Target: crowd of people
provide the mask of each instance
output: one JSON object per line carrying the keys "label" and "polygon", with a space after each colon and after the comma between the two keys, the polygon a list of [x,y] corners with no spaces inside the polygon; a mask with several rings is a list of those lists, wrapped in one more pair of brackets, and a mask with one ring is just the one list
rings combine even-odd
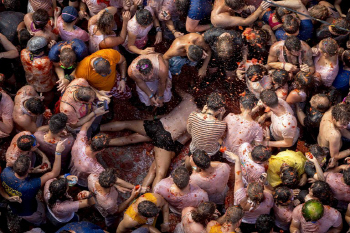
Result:
{"label": "crowd of people", "polygon": [[[0,180],[1,232],[64,233],[114,232],[236,233],[304,232],[331,233],[350,232],[350,0],[87,0],[2,0],[0,7],[0,141],[3,151]],[[132,146],[153,144],[152,161],[141,184],[120,177],[120,170],[100,162],[101,154],[105,149]],[[97,213],[104,221],[82,218],[82,214]],[[181,163],[173,163],[176,156],[181,156]],[[144,120],[130,108],[143,113]],[[121,110],[120,105],[134,107]]]}

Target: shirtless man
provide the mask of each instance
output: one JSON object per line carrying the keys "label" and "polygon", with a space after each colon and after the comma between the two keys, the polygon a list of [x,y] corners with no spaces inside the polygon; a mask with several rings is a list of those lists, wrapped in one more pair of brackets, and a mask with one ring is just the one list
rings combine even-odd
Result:
{"label": "shirtless man", "polygon": [[341,151],[340,150],[342,146],[342,142],[341,138],[342,134],[341,131],[346,128],[350,121],[350,106],[345,104],[341,103],[331,108],[331,109],[326,112],[322,118],[320,125],[320,129],[319,134],[317,139],[319,146],[324,147],[328,147],[330,151],[331,159],[329,167],[333,167],[336,165],[337,161],[350,155],[350,149],[348,149]]}
{"label": "shirtless man", "polygon": [[4,138],[9,136],[13,129],[13,120],[12,115],[14,107],[14,103],[10,96],[3,90],[0,89],[0,113],[1,117],[0,126],[0,138]]}
{"label": "shirtless man", "polygon": [[[254,6],[246,6],[244,0],[215,0],[212,12],[211,13],[211,22],[215,27],[230,28],[236,26],[246,26],[250,25],[257,20],[260,15],[264,11],[269,7],[269,3],[262,1],[258,9],[256,11]],[[234,16],[236,12],[239,14],[246,10],[252,13],[249,17],[245,18]],[[255,10],[254,14],[252,12]]]}
{"label": "shirtless man", "polygon": [[187,133],[186,123],[191,112],[199,110],[194,101],[194,98],[190,95],[184,92],[178,91],[179,94],[182,98],[182,102],[167,115],[159,120],[152,120],[117,121],[100,126],[101,131],[121,131],[127,129],[137,133],[128,136],[111,139],[109,145],[112,146],[122,146],[141,142],[152,141],[154,145],[155,159],[151,166],[148,174],[143,181],[143,186],[149,187],[153,183],[152,188],[162,179],[165,178],[169,167],[171,163],[171,159],[175,156],[175,152],[179,152],[189,137]]}
{"label": "shirtless man", "polygon": [[174,40],[172,44],[168,50],[163,56],[164,60],[169,63],[169,68],[170,72],[174,75],[178,75],[181,73],[181,69],[184,64],[191,62],[197,62],[202,59],[204,60],[202,67],[198,70],[198,74],[200,78],[205,77],[211,56],[211,50],[209,46],[205,41],[203,36],[199,34],[195,33],[189,33]]}
{"label": "shirtless man", "polygon": [[297,37],[293,36],[289,36],[286,40],[276,42],[271,46],[267,62],[269,67],[272,69],[282,69],[287,71],[291,73],[297,73],[299,70],[307,73],[312,74],[315,72],[315,68],[314,63],[312,57],[312,51],[309,45],[303,41],[300,41]]}
{"label": "shirtless man", "polygon": [[124,214],[124,218],[119,224],[116,232],[119,233],[130,232],[128,231],[132,229],[140,226],[144,224],[152,225],[155,220],[155,218],[158,214],[160,209],[162,210],[163,218],[163,224],[161,224],[161,232],[168,232],[170,223],[169,220],[169,208],[168,204],[163,197],[158,194],[154,193],[145,193],[138,198],[134,203],[130,205]]}
{"label": "shirtless man", "polygon": [[14,120],[16,129],[18,132],[23,131],[29,131],[34,134],[38,127],[42,125],[43,116],[42,115],[45,110],[44,105],[42,101],[43,97],[39,97],[38,93],[35,90],[33,86],[27,85],[19,90],[14,100],[14,107],[12,116]]}
{"label": "shirtless man", "polygon": [[154,192],[162,196],[169,203],[169,207],[172,212],[176,214],[181,215],[182,210],[187,207],[198,207],[201,203],[209,201],[208,194],[202,189],[195,184],[190,183],[190,175],[188,171],[185,167],[181,166],[175,169],[172,173],[171,177],[166,178],[160,181],[154,188]]}

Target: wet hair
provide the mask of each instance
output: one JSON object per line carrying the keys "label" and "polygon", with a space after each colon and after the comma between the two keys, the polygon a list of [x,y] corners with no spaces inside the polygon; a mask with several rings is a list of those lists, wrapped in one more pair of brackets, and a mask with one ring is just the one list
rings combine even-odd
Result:
{"label": "wet hair", "polygon": [[94,61],[93,67],[98,74],[107,73],[110,71],[111,67],[110,63],[109,61],[105,59],[100,57],[98,62]]}
{"label": "wet hair", "polygon": [[227,223],[235,224],[239,222],[243,217],[244,216],[244,212],[241,206],[239,205],[233,205],[235,206],[230,206],[226,211],[225,217],[224,218],[224,222]]}
{"label": "wet hair", "polygon": [[350,121],[350,106],[343,103],[338,103],[340,104],[335,105],[332,110],[332,117],[337,121],[339,121],[343,123],[349,123]]}
{"label": "wet hair", "polygon": [[309,152],[312,153],[313,156],[317,158],[324,157],[326,155],[324,149],[317,144],[314,144],[309,147]]}
{"label": "wet hair", "polygon": [[26,155],[20,155],[14,163],[13,166],[13,171],[18,175],[21,177],[22,177],[27,174],[30,166],[30,158]]}
{"label": "wet hair", "polygon": [[24,28],[22,29],[18,32],[19,34],[19,43],[22,48],[25,48],[26,47],[28,42],[31,38],[31,36],[28,30]]}
{"label": "wet hair", "polygon": [[68,67],[72,65],[76,62],[76,55],[72,48],[65,48],[61,50],[60,55],[60,62],[66,67]]}
{"label": "wet hair", "polygon": [[292,34],[296,34],[294,33],[298,32],[300,24],[299,23],[297,19],[291,15],[286,15],[282,17],[283,25],[283,29],[284,29],[286,33]]}
{"label": "wet hair", "polygon": [[33,136],[29,135],[24,135],[20,136],[17,140],[17,146],[20,150],[25,151],[29,151],[31,150],[34,143],[36,139]]}
{"label": "wet hair", "polygon": [[116,182],[117,180],[117,176],[114,168],[108,168],[99,174],[98,180],[101,187],[105,188],[109,188],[113,186]]}
{"label": "wet hair", "polygon": [[75,95],[77,99],[77,100],[87,102],[89,102],[92,96],[93,91],[90,87],[86,87],[82,86],[80,87],[76,90]]}
{"label": "wet hair", "polygon": [[336,42],[333,38],[327,37],[329,38],[323,39],[320,43],[320,49],[324,52],[330,55],[330,56],[334,56],[337,55],[339,47],[337,41]]}
{"label": "wet hair", "polygon": [[45,109],[45,107],[43,101],[35,97],[32,97],[25,101],[25,107],[32,113],[36,115],[40,115],[40,114],[44,113]]}
{"label": "wet hair", "polygon": [[175,0],[175,6],[178,13],[182,15],[187,15],[189,10],[190,4],[190,0]]}
{"label": "wet hair", "polygon": [[327,95],[330,101],[332,106],[336,105],[337,104],[342,102],[342,98],[343,99],[341,94],[340,91],[335,88],[331,86],[328,90],[328,91]]}
{"label": "wet hair", "polygon": [[47,11],[43,9],[38,9],[38,10],[34,12],[32,16],[33,22],[35,26],[36,29],[44,29],[49,20],[49,15]]}
{"label": "wet hair", "polygon": [[197,61],[197,62],[201,60],[203,56],[203,49],[200,47],[196,45],[190,45],[188,49],[188,53],[187,54],[188,58],[192,61]]}
{"label": "wet hair", "polygon": [[268,214],[261,214],[257,219],[255,224],[257,232],[258,233],[270,233],[272,229],[273,229],[275,224],[275,220],[274,217]]}
{"label": "wet hair", "polygon": [[137,63],[136,68],[141,74],[146,75],[150,73],[153,69],[153,66],[151,60],[150,60],[146,58],[147,59],[140,59]]}
{"label": "wet hair", "polygon": [[216,207],[215,203],[211,202],[204,202],[200,204],[199,203],[198,207],[191,212],[192,219],[196,222],[201,224],[206,225],[206,220],[210,219],[211,217],[214,213],[216,209]]}
{"label": "wet hair", "polygon": [[20,11],[21,6],[20,1],[21,0],[3,0],[3,4],[7,12],[8,11],[16,11],[16,12]]}
{"label": "wet hair", "polygon": [[222,94],[221,94],[217,92],[214,92],[210,94],[207,99],[207,103],[206,104],[209,109],[215,111],[219,110],[220,108],[225,107],[226,101],[225,103],[225,99]]}
{"label": "wet hair", "polygon": [[274,83],[278,84],[279,88],[280,87],[284,86],[288,81],[289,79],[289,74],[286,70],[282,70],[278,69],[272,72],[271,77]]}
{"label": "wet hair", "polygon": [[233,10],[236,11],[234,10],[239,10],[243,8],[245,5],[245,1],[243,0],[225,0],[225,4]]}
{"label": "wet hair", "polygon": [[106,134],[102,134],[102,133],[93,137],[91,141],[91,146],[90,144],[92,151],[96,152],[99,151],[100,151],[106,148],[109,144],[108,135]]}
{"label": "wet hair", "polygon": [[260,97],[261,101],[269,107],[271,107],[273,108],[278,106],[278,98],[275,92],[271,90],[265,90],[260,93]]}
{"label": "wet hair", "polygon": [[296,74],[295,79],[296,83],[298,86],[298,88],[305,89],[307,90],[308,88],[312,87],[313,83],[314,84],[313,80],[314,82],[313,76],[312,76],[305,72],[300,71]]}
{"label": "wet hair", "polygon": [[[218,37],[216,44],[217,42],[216,50],[217,48],[217,54],[220,59],[223,60],[229,59],[237,48],[237,45],[233,43],[231,34],[226,36]],[[241,39],[241,43],[243,46],[243,43]],[[238,41],[237,41],[238,43],[240,42]]]}
{"label": "wet hair", "polygon": [[325,102],[319,103],[318,103],[316,107],[317,107],[317,111],[318,110],[321,112],[325,112],[330,108],[331,104],[328,96],[324,94],[316,94],[315,96],[319,98],[327,99],[328,100],[328,104],[324,103]]}
{"label": "wet hair", "polygon": [[146,9],[141,9],[136,12],[136,19],[137,23],[141,25],[142,26],[147,26],[151,24],[152,24],[153,20],[153,19],[152,15],[150,11]]}
{"label": "wet hair", "polygon": [[293,167],[289,166],[287,167],[282,167],[281,170],[281,177],[282,185],[286,186],[290,188],[295,188],[298,184],[299,180],[298,179],[298,171]]}
{"label": "wet hair", "polygon": [[350,50],[345,50],[342,55],[342,60],[345,64],[345,66],[350,67]]}
{"label": "wet hair", "polygon": [[348,21],[344,18],[339,18],[334,20],[331,26],[330,26],[332,31],[339,35],[344,35],[348,34],[348,31],[343,30],[339,28],[333,26],[337,26],[345,29],[349,29],[349,25]]}
{"label": "wet hair", "polygon": [[271,150],[267,147],[260,145],[256,146],[255,146],[251,153],[251,154],[253,161],[258,162],[263,162],[268,161],[271,156]]}
{"label": "wet hair", "polygon": [[60,178],[62,179],[58,179],[51,182],[49,188],[50,193],[50,197],[48,201],[48,206],[51,208],[55,205],[58,200],[61,201],[63,201],[68,200],[67,193],[67,186],[68,184],[66,179],[64,178]]}
{"label": "wet hair", "polygon": [[140,202],[138,205],[138,212],[143,216],[149,218],[157,216],[157,215],[159,212],[158,208],[157,207],[153,202],[145,200],[145,201]]}
{"label": "wet hair", "polygon": [[282,7],[277,7],[275,13],[276,11],[275,15],[277,20],[281,23],[282,23],[282,17],[290,13],[291,12]]}
{"label": "wet hair", "polygon": [[114,15],[106,11],[104,11],[101,15],[97,22],[97,28],[102,34],[106,35],[110,33],[112,27],[112,23],[114,20]]}
{"label": "wet hair", "polygon": [[247,110],[252,110],[256,105],[258,101],[256,97],[252,94],[247,94],[245,95],[240,97],[240,102],[243,108]]}
{"label": "wet hair", "polygon": [[343,170],[343,175],[344,183],[348,185],[350,185],[350,168],[346,168],[348,169]]}
{"label": "wet hair", "polygon": [[250,81],[255,82],[260,81],[263,77],[265,73],[266,75],[266,68],[263,66],[259,64],[255,64],[250,66],[249,67],[246,72],[246,76]]}
{"label": "wet hair", "polygon": [[344,103],[349,105],[350,103],[350,96],[346,96],[348,97],[345,97],[343,103],[344,101]]}
{"label": "wet hair", "polygon": [[323,5],[317,5],[313,6],[313,7],[309,9],[309,13],[311,17],[313,17],[317,19],[324,20],[328,18],[329,16],[329,12],[327,7]]}
{"label": "wet hair", "polygon": [[179,167],[178,167],[172,172],[171,176],[175,185],[181,190],[187,187],[189,183],[190,179],[190,175],[188,171],[185,167],[181,166]]}
{"label": "wet hair", "polygon": [[284,44],[288,51],[300,51],[301,49],[301,43],[300,39],[295,36],[288,36],[284,43]]}
{"label": "wet hair", "polygon": [[331,188],[327,182],[321,181],[317,181],[311,185],[310,189],[312,190],[313,196],[317,198],[325,205],[331,205],[334,199],[334,196],[332,191]]}
{"label": "wet hair", "polygon": [[66,128],[66,126],[68,118],[64,113],[59,113],[52,116],[49,122],[49,129],[53,134],[57,134],[59,133]]}
{"label": "wet hair", "polygon": [[313,178],[316,172],[316,169],[314,164],[312,163],[314,162],[306,161],[305,163],[304,170],[308,177],[309,177]]}
{"label": "wet hair", "polygon": [[209,168],[211,160],[208,154],[203,150],[202,150],[196,149],[192,155],[193,162],[199,167],[199,168],[204,170]]}
{"label": "wet hair", "polygon": [[264,185],[262,183],[256,182],[252,182],[248,184],[247,190],[247,194],[250,200],[252,200],[254,202],[262,202],[264,198],[264,192],[263,194],[264,189]]}
{"label": "wet hair", "polygon": [[274,199],[276,203],[276,204],[280,204],[282,205],[288,203],[288,201],[290,201],[293,195],[291,189],[285,186],[281,186],[276,188],[273,194]]}

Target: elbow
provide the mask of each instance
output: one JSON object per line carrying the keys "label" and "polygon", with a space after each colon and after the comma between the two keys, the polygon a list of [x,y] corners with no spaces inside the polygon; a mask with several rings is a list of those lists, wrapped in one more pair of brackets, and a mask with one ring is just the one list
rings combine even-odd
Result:
{"label": "elbow", "polygon": [[196,27],[191,26],[187,24],[186,25],[186,31],[187,31],[191,33],[197,32],[196,31]]}

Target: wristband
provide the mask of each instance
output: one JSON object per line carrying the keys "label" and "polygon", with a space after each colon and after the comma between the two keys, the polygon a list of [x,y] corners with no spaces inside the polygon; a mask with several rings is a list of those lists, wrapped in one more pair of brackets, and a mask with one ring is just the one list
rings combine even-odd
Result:
{"label": "wristband", "polygon": [[170,32],[172,32],[173,35],[176,31],[176,29],[174,29]]}
{"label": "wristband", "polygon": [[164,95],[162,96],[158,96],[158,99],[163,100],[164,99]]}
{"label": "wristband", "polygon": [[72,175],[70,173],[66,173],[65,175],[64,173],[64,178],[66,178],[70,175]]}
{"label": "wristband", "polygon": [[108,13],[109,12],[107,8],[105,8],[105,11]]}
{"label": "wristband", "polygon": [[55,151],[55,154],[60,155],[61,155],[61,152],[59,152]]}
{"label": "wristband", "polygon": [[156,32],[162,32],[162,30],[160,26],[157,26],[156,28]]}
{"label": "wristband", "polygon": [[96,116],[96,114],[93,110],[94,116],[95,118]]}
{"label": "wristband", "polygon": [[68,80],[70,83],[73,79],[73,77],[71,75],[65,75],[64,78]]}
{"label": "wristband", "polygon": [[126,77],[120,79],[124,81],[125,81],[126,83],[127,79]]}
{"label": "wristband", "polygon": [[154,96],[153,92],[149,97],[149,99],[152,99]]}

